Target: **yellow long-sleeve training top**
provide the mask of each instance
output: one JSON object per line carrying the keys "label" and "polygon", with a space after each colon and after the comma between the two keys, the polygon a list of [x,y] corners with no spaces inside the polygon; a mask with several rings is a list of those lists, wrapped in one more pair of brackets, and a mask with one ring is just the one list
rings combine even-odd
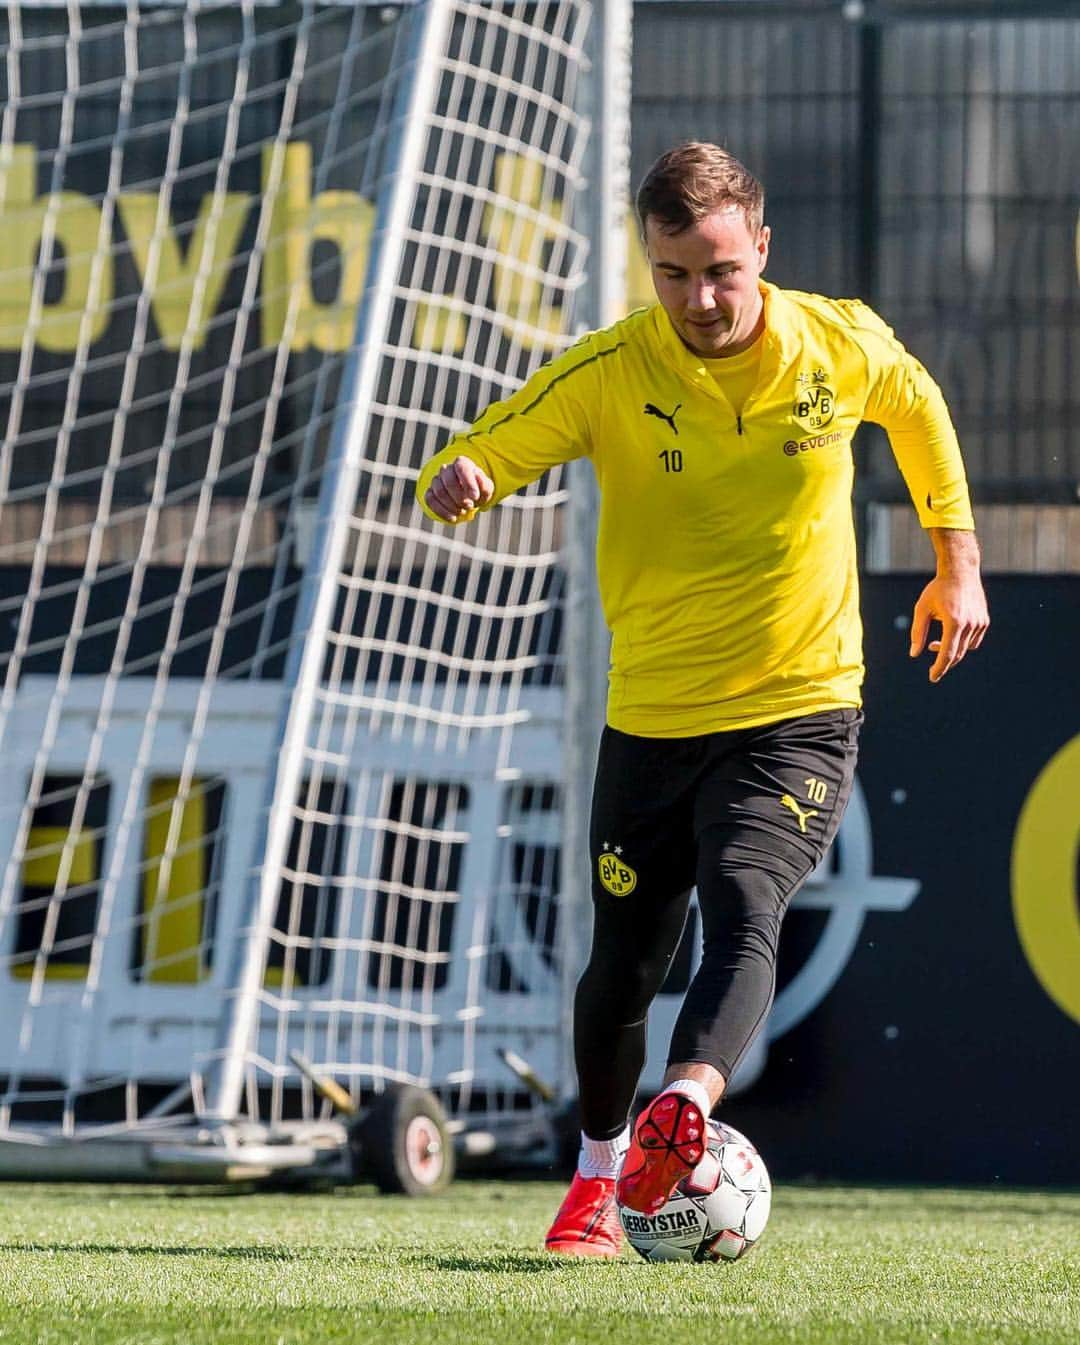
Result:
{"label": "yellow long-sleeve training top", "polygon": [[766,320],[758,380],[738,415],[700,359],[683,345],[661,306],[639,310],[608,328],[588,334],[455,438],[423,467],[416,487],[420,504],[436,472],[460,455],[471,457],[495,482],[491,507],[556,464],[588,455],[597,475],[601,498],[597,549],[599,592],[612,639],[607,721],[615,729],[642,736],[679,737],[757,725],[837,707],[858,706],[864,670],[852,506],[852,436],[863,419],[884,426],[924,528],[972,529],[973,521],[959,446],[938,386],[872,310],[856,300],[834,300],[761,283]]}

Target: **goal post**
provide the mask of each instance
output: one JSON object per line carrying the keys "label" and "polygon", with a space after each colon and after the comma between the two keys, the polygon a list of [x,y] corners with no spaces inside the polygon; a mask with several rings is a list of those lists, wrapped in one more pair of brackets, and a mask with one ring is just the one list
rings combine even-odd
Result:
{"label": "goal post", "polygon": [[285,719],[276,764],[267,777],[266,829],[255,836],[249,936],[233,944],[236,972],[232,1014],[225,1020],[221,1060],[209,1101],[211,1115],[232,1120],[242,1107],[244,1067],[255,1037],[259,996],[296,801],[303,780],[305,747],[312,727],[326,654],[326,636],[333,623],[339,578],[347,549],[350,524],[359,491],[384,345],[424,158],[425,140],[438,92],[437,72],[447,43],[452,15],[452,0],[426,0],[413,15],[415,21],[403,51],[386,152],[387,174],[377,203],[368,264],[368,281],[359,305],[355,341],[345,360],[340,393],[345,410],[336,420],[318,497],[316,528],[301,589],[283,689]]}
{"label": "goal post", "polygon": [[522,1057],[541,1079],[568,1086],[566,1014],[587,893],[563,857],[578,850],[592,760],[581,724],[596,722],[606,651],[589,578],[590,483],[559,470],[460,532],[430,525],[411,498],[418,467],[447,437],[589,327],[617,315],[628,130],[629,0],[421,0],[413,5],[191,4],[10,8],[6,17],[0,138],[0,398],[6,426],[0,501],[0,725],[8,767],[0,784],[0,1168],[35,1156],[36,1171],[118,1170],[100,1144],[144,1140],[137,1172],[182,1172],[199,1138],[231,1165],[242,1141],[262,1164],[283,1133],[324,1144],[330,1109],[297,1058],[364,1103],[395,1082],[431,1085],[461,1133],[527,1153],[551,1153],[551,1109],[505,1061]]}
{"label": "goal post", "polygon": [[[586,958],[592,919],[590,874],[581,859],[589,853],[588,826],[594,766],[605,716],[610,642],[600,605],[595,561],[600,490],[590,463],[578,459],[567,467],[569,490],[565,552],[568,589],[566,611],[567,647],[574,653],[567,663],[564,720],[564,800],[559,887],[563,1050],[559,1074],[561,1096],[574,1098],[577,1082],[572,1049],[574,991]],[[606,131],[593,139],[591,163],[593,176],[590,284],[587,293],[587,324],[594,328],[606,327],[624,314],[627,303],[630,149],[632,0],[609,0],[598,8],[595,75],[591,85],[597,125]]]}

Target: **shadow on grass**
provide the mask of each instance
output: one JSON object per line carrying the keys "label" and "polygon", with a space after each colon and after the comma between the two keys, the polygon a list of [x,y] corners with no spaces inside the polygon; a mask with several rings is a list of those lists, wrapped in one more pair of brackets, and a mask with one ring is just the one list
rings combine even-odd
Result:
{"label": "shadow on grass", "polygon": [[[272,1247],[232,1246],[214,1247],[181,1245],[11,1241],[0,1241],[0,1252],[51,1255],[60,1254],[119,1255],[143,1257],[184,1257],[277,1263],[324,1259],[324,1249],[312,1248],[299,1251]],[[579,1265],[584,1260],[592,1263],[594,1258],[556,1257],[541,1251],[508,1251],[502,1253],[483,1255],[460,1253],[408,1253],[398,1257],[400,1263],[433,1270],[520,1274],[560,1273],[568,1264]],[[368,1260],[370,1255],[350,1248],[346,1254],[350,1260]]]}
{"label": "shadow on grass", "polygon": [[485,1255],[450,1253],[427,1253],[413,1254],[400,1258],[410,1264],[436,1270],[524,1274],[559,1273],[568,1263],[579,1264],[584,1260],[594,1262],[597,1258],[576,1258],[556,1256],[540,1251],[528,1251],[518,1252],[508,1251],[503,1253]]}
{"label": "shadow on grass", "polygon": [[102,1255],[122,1254],[136,1256],[176,1256],[281,1262],[311,1259],[319,1255],[318,1251],[301,1252],[270,1247],[234,1246],[212,1247],[176,1245],[91,1243],[83,1242],[64,1243],[58,1242],[16,1242],[0,1241],[0,1251],[11,1252],[51,1254],[64,1253]]}

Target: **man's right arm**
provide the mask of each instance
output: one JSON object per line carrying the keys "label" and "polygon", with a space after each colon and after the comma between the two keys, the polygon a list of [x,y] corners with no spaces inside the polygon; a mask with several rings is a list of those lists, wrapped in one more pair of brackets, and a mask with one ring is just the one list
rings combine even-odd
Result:
{"label": "man's right arm", "polygon": [[491,500],[494,492],[494,482],[471,458],[460,455],[437,470],[422,498],[422,504],[428,513],[443,522],[454,523],[465,521]]}
{"label": "man's right arm", "polygon": [[490,405],[470,429],[456,436],[421,468],[416,488],[417,499],[428,516],[445,524],[466,522],[558,464],[592,453],[592,426],[588,408],[600,403],[589,337],[548,365],[541,367],[510,399]]}

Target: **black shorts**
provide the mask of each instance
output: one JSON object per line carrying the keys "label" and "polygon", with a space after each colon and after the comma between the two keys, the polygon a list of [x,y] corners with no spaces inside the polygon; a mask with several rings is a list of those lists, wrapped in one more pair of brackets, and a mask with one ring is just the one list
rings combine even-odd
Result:
{"label": "black shorts", "polygon": [[688,890],[699,881],[698,861],[700,840],[707,829],[720,828],[723,850],[748,865],[770,871],[790,893],[815,868],[833,839],[853,786],[861,710],[840,708],[755,727],[682,738],[645,738],[606,727],[601,739],[589,833],[594,901],[638,906],[639,901],[663,899]]}
{"label": "black shorts", "polygon": [[606,728],[601,742],[590,830],[594,907],[592,950],[575,999],[575,1047],[584,1129],[595,1138],[612,1137],[622,1129],[645,1056],[647,1008],[662,984],[683,933],[691,889],[696,886],[701,916],[702,958],[679,1012],[669,1044],[668,1066],[707,1063],[730,1079],[766,1018],[773,994],[781,924],[792,895],[821,859],[837,830],[853,784],[861,712],[843,707],[757,727],[676,739],[649,739]]}

